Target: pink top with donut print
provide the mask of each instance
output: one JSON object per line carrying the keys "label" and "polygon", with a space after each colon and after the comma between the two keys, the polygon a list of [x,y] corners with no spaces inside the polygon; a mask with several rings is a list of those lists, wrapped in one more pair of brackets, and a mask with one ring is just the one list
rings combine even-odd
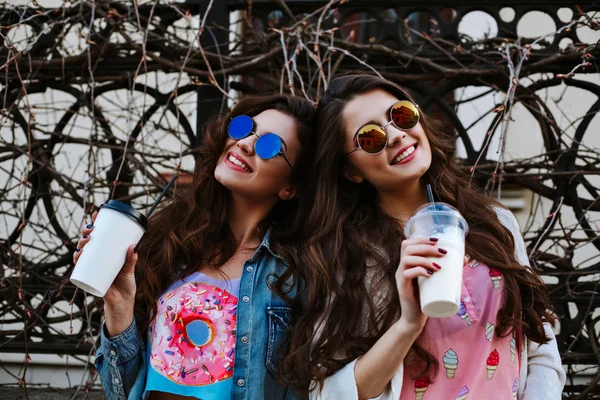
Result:
{"label": "pink top with donut print", "polygon": [[429,318],[422,333],[418,339],[418,343],[431,353],[439,361],[439,372],[437,376],[426,377],[420,376],[418,357],[411,350],[404,361],[404,373],[400,400],[450,399],[455,400],[480,399],[517,399],[517,393],[521,360],[521,356],[519,335],[511,334],[501,339],[494,334],[497,312],[502,306],[504,284],[502,274],[480,262],[473,260],[463,268],[463,281],[460,310],[455,316],[447,318]]}
{"label": "pink top with donut print", "polygon": [[157,316],[149,328],[148,335],[149,364],[144,399],[150,391],[158,391],[199,398],[205,400],[230,398],[231,394],[236,336],[236,317],[240,279],[228,280],[219,280],[198,272],[172,284],[158,300]]}

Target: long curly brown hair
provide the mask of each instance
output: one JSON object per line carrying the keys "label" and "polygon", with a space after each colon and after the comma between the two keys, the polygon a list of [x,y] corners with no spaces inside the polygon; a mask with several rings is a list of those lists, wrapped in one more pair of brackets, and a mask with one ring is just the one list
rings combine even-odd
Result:
{"label": "long curly brown hair", "polygon": [[[295,267],[294,239],[299,236],[293,229],[300,226],[298,208],[306,192],[307,176],[313,153],[312,148],[315,108],[308,100],[283,94],[245,97],[226,115],[214,118],[205,126],[202,144],[199,148],[191,188],[182,191],[150,217],[148,230],[138,246],[139,257],[136,268],[137,291],[134,311],[137,325],[141,333],[145,331],[157,312],[156,300],[174,281],[190,275],[201,267],[217,269],[233,256],[238,245],[227,222],[229,190],[215,179],[214,172],[227,140],[227,126],[231,118],[241,114],[254,116],[268,109],[276,109],[296,119],[300,150],[290,179],[292,184],[296,185],[298,196],[294,199],[277,203],[259,227],[261,235],[271,228],[271,245],[286,261],[291,267]],[[286,286],[279,282],[279,287]]]}
{"label": "long curly brown hair", "polygon": [[[317,108],[316,150],[311,191],[315,201],[306,205],[308,214],[305,225],[306,240],[299,252],[302,268],[301,273],[306,282],[305,313],[296,322],[292,331],[290,351],[280,365],[281,378],[296,389],[307,390],[312,380],[322,385],[324,379],[369,350],[402,314],[394,277],[400,261],[400,242],[404,239],[401,223],[384,213],[378,204],[377,192],[369,182],[353,183],[343,177],[345,158],[343,153],[344,131],[343,110],[346,104],[356,96],[378,88],[384,90],[400,99],[415,100],[408,92],[394,83],[369,75],[350,75],[333,80]],[[470,229],[466,242],[466,254],[502,272],[505,283],[504,304],[497,316],[496,335],[505,336],[517,328],[531,340],[540,343],[548,343],[543,326],[544,321],[555,322],[545,284],[530,268],[519,263],[514,256],[515,244],[511,232],[498,220],[495,210],[500,204],[476,190],[457,162],[453,138],[444,136],[435,121],[422,114],[421,123],[431,146],[432,162],[423,180],[431,184],[438,199],[454,206],[464,215]],[[425,373],[437,374],[438,364],[432,355],[415,343],[412,348],[416,353]]]}

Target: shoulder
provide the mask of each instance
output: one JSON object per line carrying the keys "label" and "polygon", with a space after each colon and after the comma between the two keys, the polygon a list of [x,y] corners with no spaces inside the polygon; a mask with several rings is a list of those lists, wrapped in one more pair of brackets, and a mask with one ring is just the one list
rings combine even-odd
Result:
{"label": "shoulder", "polygon": [[525,245],[517,219],[511,211],[503,207],[495,205],[493,210],[496,212],[498,219],[512,234],[515,244],[515,258],[523,265],[530,265],[530,263]]}
{"label": "shoulder", "polygon": [[516,233],[520,233],[520,228],[517,220],[513,213],[509,210],[503,207],[498,205],[494,205],[493,208],[496,213],[498,219],[500,223],[501,223],[514,234]]}

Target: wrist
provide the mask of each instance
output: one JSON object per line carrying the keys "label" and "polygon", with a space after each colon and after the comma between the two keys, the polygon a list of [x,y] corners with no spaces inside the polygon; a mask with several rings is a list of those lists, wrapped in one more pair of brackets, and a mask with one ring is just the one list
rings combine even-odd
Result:
{"label": "wrist", "polygon": [[122,300],[114,303],[105,299],[104,300],[104,308],[105,316],[111,315],[118,316],[124,316],[133,315],[135,302],[133,301]]}
{"label": "wrist", "polygon": [[105,316],[106,332],[108,335],[108,337],[113,337],[118,335],[124,331],[130,326],[134,319],[134,312],[133,307],[123,307],[123,305],[117,308],[113,308],[110,306],[105,304],[104,311]]}
{"label": "wrist", "polygon": [[421,326],[407,322],[401,318],[401,319],[396,322],[392,327],[396,335],[404,339],[410,340],[414,342],[418,337],[421,333],[424,327],[425,326]]}
{"label": "wrist", "polygon": [[134,319],[133,315],[124,318],[108,319],[105,320],[105,333],[108,338],[112,338],[119,335],[125,331],[133,323]]}

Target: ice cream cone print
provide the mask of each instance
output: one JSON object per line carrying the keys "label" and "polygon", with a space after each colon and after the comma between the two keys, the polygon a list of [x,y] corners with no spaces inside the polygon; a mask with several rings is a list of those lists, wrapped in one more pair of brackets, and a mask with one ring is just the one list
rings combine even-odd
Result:
{"label": "ice cream cone print", "polygon": [[494,324],[488,321],[485,326],[485,334],[488,341],[491,342],[493,338],[495,328]]}
{"label": "ice cream cone print", "polygon": [[494,349],[490,354],[488,358],[487,359],[486,365],[487,371],[487,379],[490,380],[492,379],[497,368],[499,364],[499,355],[496,349]]}
{"label": "ice cream cone print", "polygon": [[424,394],[428,388],[430,382],[428,378],[420,378],[415,381],[414,386],[415,396],[416,394],[415,400],[422,400],[424,396]]}
{"label": "ice cream cone print", "polygon": [[497,369],[497,366],[489,366],[488,364],[487,369],[487,379],[489,380],[493,379],[494,374],[496,369]]}
{"label": "ice cream cone print", "polygon": [[458,313],[457,313],[469,326],[473,324],[473,322],[471,321],[464,303],[462,300],[460,303],[460,307]]}
{"label": "ice cream cone print", "polygon": [[457,368],[457,365],[451,365],[445,364],[444,366],[446,370],[446,375],[448,379],[454,379],[455,375],[455,372]]}
{"label": "ice cream cone print", "polygon": [[518,383],[518,378],[515,378],[515,380],[512,387],[512,398],[516,400],[517,399]]}
{"label": "ice cream cone print", "polygon": [[489,275],[493,283],[494,289],[499,291],[500,287],[500,282],[502,278],[502,274],[500,271],[490,268],[489,271]]}
{"label": "ice cream cone print", "polygon": [[456,353],[450,348],[445,354],[443,358],[444,366],[446,370],[446,375],[448,379],[454,379],[456,370],[458,366],[458,358]]}
{"label": "ice cream cone print", "polygon": [[469,390],[467,386],[463,386],[460,390],[455,399],[456,400],[465,400],[467,399],[469,394]]}
{"label": "ice cream cone print", "polygon": [[516,355],[516,341],[514,337],[513,337],[510,342],[511,361],[512,361],[513,365],[515,363]]}

